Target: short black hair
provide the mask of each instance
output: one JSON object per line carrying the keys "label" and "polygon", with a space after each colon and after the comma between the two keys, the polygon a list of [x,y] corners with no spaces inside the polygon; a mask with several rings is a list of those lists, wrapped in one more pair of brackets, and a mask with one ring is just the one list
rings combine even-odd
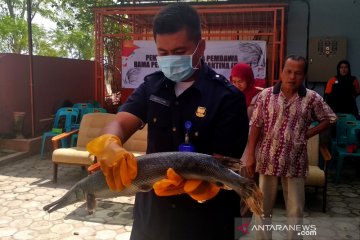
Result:
{"label": "short black hair", "polygon": [[174,3],[176,4],[171,4],[165,7],[154,17],[153,22],[153,34],[156,41],[156,34],[170,34],[175,33],[185,28],[187,32],[189,39],[197,43],[201,38],[201,31],[200,18],[197,12],[193,7],[188,4],[182,3]]}
{"label": "short black hair", "polygon": [[306,59],[306,58],[303,57],[303,56],[291,54],[292,55],[287,55],[284,60],[283,65],[283,70],[285,65],[285,64],[288,59],[294,60],[297,61],[303,61],[304,63],[304,73],[307,74],[308,67],[308,63]]}

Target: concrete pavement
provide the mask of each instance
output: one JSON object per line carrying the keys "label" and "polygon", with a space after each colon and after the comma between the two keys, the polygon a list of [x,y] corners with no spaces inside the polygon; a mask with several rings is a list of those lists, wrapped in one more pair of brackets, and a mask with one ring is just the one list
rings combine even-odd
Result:
{"label": "concrete pavement", "polygon": [[[0,240],[15,239],[52,239],[71,240],[90,239],[105,239],[128,240],[131,232],[134,197],[123,197],[111,199],[99,200],[96,212],[90,216],[85,209],[84,203],[77,203],[49,214],[42,210],[43,206],[59,198],[76,182],[87,175],[80,167],[70,166],[59,166],[58,184],[52,184],[52,165],[50,157],[41,161],[38,154],[13,162],[9,162],[0,167]],[[335,185],[330,180],[328,190],[328,205],[326,214],[321,212],[321,191],[316,195],[311,189],[307,195],[305,221],[314,220],[319,224],[317,237],[310,236],[303,239],[360,239],[359,229],[360,219],[360,177],[351,167],[349,172],[344,174],[341,184]],[[274,216],[278,219],[286,220],[284,206],[280,194]],[[321,227],[326,222],[335,222],[335,227]],[[252,239],[252,235],[250,234],[243,239]]]}

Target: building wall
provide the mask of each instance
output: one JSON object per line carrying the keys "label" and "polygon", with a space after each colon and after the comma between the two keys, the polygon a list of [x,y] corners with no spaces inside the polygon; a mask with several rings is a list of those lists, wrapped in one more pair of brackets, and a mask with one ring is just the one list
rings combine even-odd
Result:
{"label": "building wall", "polygon": [[[33,56],[33,63],[34,97],[35,135],[37,136],[52,127],[52,119],[56,109],[62,105],[65,100],[75,103],[87,100],[93,100],[95,95],[94,82],[94,61],[86,61],[51,57]],[[27,55],[9,54],[0,54],[0,136],[8,136],[13,133],[14,119],[14,112],[25,112],[25,118],[23,128],[23,134],[27,137],[31,136],[31,102],[30,91],[29,68],[29,58]]]}
{"label": "building wall", "polygon": [[[90,61],[34,56],[34,96],[35,116],[35,134],[39,135],[51,126],[51,119],[57,108],[66,100],[73,102],[80,102],[85,100],[94,99],[94,63]],[[310,7],[309,37],[316,37],[325,36],[329,37],[336,36],[347,37],[347,58],[351,63],[353,75],[360,77],[360,59],[358,55],[360,51],[360,9],[360,0],[308,0]],[[30,86],[28,56],[12,54],[0,54],[0,136],[13,133],[13,112],[19,111],[26,113],[23,131],[26,137],[31,135]],[[289,0],[286,54],[293,53],[306,56],[307,43],[307,34],[306,36],[308,10],[305,0]],[[309,83],[308,86],[323,94],[324,88],[324,83]]]}
{"label": "building wall", "polygon": [[[351,64],[352,74],[360,78],[360,60],[359,56],[360,50],[360,22],[360,0],[308,0],[310,7],[310,14],[309,37],[345,37],[347,40],[347,59]],[[305,1],[299,0],[289,0],[288,24],[287,31],[287,53],[294,53],[306,56],[306,42],[307,38],[306,34],[308,10]],[[308,87],[313,88],[322,95],[323,95],[325,83],[318,83],[314,84],[309,82]],[[329,77],[336,74],[336,68]],[[358,104],[360,100],[358,99]]]}

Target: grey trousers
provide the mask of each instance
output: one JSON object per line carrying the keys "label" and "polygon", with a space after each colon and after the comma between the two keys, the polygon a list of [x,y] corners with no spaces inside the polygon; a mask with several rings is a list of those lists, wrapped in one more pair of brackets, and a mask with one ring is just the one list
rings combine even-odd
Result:
{"label": "grey trousers", "polygon": [[[305,178],[298,178],[280,177],[281,181],[287,214],[288,225],[301,225],[303,221],[303,214],[305,202]],[[259,179],[259,188],[263,193],[264,197],[264,201],[263,205],[264,215],[263,217],[255,216],[255,225],[271,225],[271,221],[273,209],[275,202],[277,193],[278,181],[279,177],[260,174]],[[271,229],[267,231],[256,231],[255,235],[257,240],[265,240],[272,239],[272,231]],[[287,238],[292,240],[295,239],[302,239],[296,231],[291,231],[291,230],[287,232]]]}

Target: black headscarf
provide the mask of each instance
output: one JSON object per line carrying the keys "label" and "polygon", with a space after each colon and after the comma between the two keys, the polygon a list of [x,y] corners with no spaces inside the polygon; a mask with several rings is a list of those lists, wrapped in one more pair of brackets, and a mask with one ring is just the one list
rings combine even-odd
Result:
{"label": "black headscarf", "polygon": [[[358,115],[358,111],[355,98],[356,96],[356,90],[353,84],[356,79],[355,77],[351,75],[351,71],[350,64],[347,60],[341,60],[337,65],[337,75],[335,76],[337,80],[332,86],[332,90],[331,93],[325,95],[325,99],[326,101],[335,113],[348,113],[352,114],[356,116]],[[348,67],[348,72],[345,76],[340,74],[340,66],[345,63]]]}
{"label": "black headscarf", "polygon": [[[337,78],[344,77],[352,76],[351,75],[351,70],[350,63],[346,60],[341,60],[337,65]],[[346,64],[348,67],[348,71],[347,75],[343,76],[340,73],[340,67],[342,64]]]}
{"label": "black headscarf", "polygon": [[[340,90],[339,94],[343,96],[344,95],[349,95],[347,94],[355,95],[356,93],[356,91],[353,84],[355,79],[356,78],[351,75],[351,70],[350,63],[346,60],[342,60],[338,63],[337,68],[337,73],[336,77],[338,81],[339,89]],[[348,73],[345,75],[341,75],[340,72],[340,68],[342,64],[346,64],[348,68]]]}

